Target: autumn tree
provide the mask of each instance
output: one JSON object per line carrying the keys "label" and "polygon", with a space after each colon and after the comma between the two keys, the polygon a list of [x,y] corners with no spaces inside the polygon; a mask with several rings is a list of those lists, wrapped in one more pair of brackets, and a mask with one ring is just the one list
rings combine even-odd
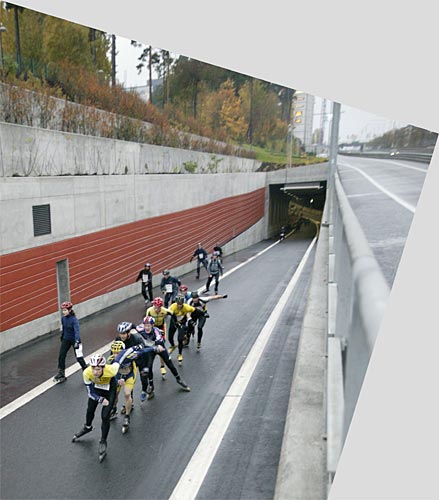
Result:
{"label": "autumn tree", "polygon": [[242,102],[244,113],[247,123],[252,123],[252,129],[253,143],[262,146],[266,146],[280,138],[285,142],[287,127],[287,123],[280,120],[279,103],[277,93],[273,91],[267,91],[265,82],[257,80],[247,81],[241,88],[239,92]]}
{"label": "autumn tree", "polygon": [[[148,73],[149,101],[151,103],[153,102],[152,87],[152,77],[153,69],[158,67],[160,64],[160,57],[158,52],[150,45],[149,45],[144,48],[138,58],[139,64],[135,67],[140,75],[146,66]],[[135,47],[141,47],[142,44],[132,40],[131,45]]]}
{"label": "autumn tree", "polygon": [[203,106],[201,119],[211,128],[231,140],[243,142],[247,128],[247,124],[243,114],[241,99],[235,92],[234,82],[229,79],[222,83],[217,91],[208,92]]}

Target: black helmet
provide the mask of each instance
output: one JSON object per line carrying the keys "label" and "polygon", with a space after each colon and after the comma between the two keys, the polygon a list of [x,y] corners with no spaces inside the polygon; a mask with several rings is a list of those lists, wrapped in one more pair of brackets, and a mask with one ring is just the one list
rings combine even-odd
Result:
{"label": "black helmet", "polygon": [[184,296],[180,294],[178,294],[175,299],[175,300],[178,305],[183,305],[184,303]]}
{"label": "black helmet", "polygon": [[198,291],[192,291],[191,293],[191,297],[194,298],[199,298],[199,294]]}

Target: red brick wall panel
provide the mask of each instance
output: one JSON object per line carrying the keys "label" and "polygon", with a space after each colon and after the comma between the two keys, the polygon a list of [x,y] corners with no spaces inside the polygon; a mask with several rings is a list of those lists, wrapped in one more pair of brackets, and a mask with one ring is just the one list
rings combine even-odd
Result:
{"label": "red brick wall panel", "polygon": [[205,205],[170,214],[155,217],[33,248],[1,256],[0,304],[0,330],[3,331],[57,311],[58,306],[56,275],[56,262],[68,258],[71,295],[72,303],[79,303],[133,283],[139,271],[147,260],[151,262],[153,274],[160,274],[165,267],[172,269],[189,261],[199,240],[209,253],[217,241],[224,244],[252,226],[264,216],[264,202],[265,192],[263,188],[250,193],[227,198]]}

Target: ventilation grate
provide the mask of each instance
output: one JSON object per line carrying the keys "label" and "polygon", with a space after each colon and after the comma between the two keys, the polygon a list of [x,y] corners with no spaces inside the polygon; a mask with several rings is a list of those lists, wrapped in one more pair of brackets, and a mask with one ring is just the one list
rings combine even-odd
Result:
{"label": "ventilation grate", "polygon": [[49,234],[51,234],[51,223],[50,204],[43,205],[32,206],[33,218],[34,236],[39,236]]}

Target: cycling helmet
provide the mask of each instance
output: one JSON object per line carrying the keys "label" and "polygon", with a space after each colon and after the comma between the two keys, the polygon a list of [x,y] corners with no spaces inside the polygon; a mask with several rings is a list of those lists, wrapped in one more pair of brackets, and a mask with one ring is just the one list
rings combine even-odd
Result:
{"label": "cycling helmet", "polygon": [[90,366],[94,367],[98,367],[98,366],[102,367],[106,365],[106,360],[104,356],[100,355],[93,355],[90,359]]}
{"label": "cycling helmet", "polygon": [[149,316],[145,316],[143,319],[143,323],[146,324],[154,325],[155,323],[155,319],[153,317]]}
{"label": "cycling helmet", "polygon": [[188,286],[187,286],[183,284],[179,287],[179,291],[183,292],[181,293],[186,293],[188,290]]}
{"label": "cycling helmet", "polygon": [[66,301],[62,303],[61,306],[62,309],[72,309],[73,305],[71,302],[67,301]]}
{"label": "cycling helmet", "polygon": [[161,297],[157,297],[153,300],[152,304],[157,307],[162,307],[164,303],[163,299]]}
{"label": "cycling helmet", "polygon": [[185,304],[184,303],[184,296],[180,294],[178,294],[175,299],[175,302],[179,305]]}
{"label": "cycling helmet", "polygon": [[198,291],[192,291],[191,293],[191,297],[194,298],[199,298],[199,294]]}
{"label": "cycling helmet", "polygon": [[163,275],[170,275],[170,270],[166,269],[163,271]]}
{"label": "cycling helmet", "polygon": [[132,323],[126,322],[122,322],[118,324],[117,328],[117,332],[120,333],[128,333],[132,328]]}
{"label": "cycling helmet", "polygon": [[113,353],[117,353],[125,349],[125,344],[121,341],[116,340],[114,341],[113,341],[110,347],[111,352]]}
{"label": "cycling helmet", "polygon": [[218,256],[221,254],[217,251],[215,251],[211,254],[214,256]]}
{"label": "cycling helmet", "polygon": [[148,261],[146,264],[145,262],[145,267],[151,267],[151,265]]}

